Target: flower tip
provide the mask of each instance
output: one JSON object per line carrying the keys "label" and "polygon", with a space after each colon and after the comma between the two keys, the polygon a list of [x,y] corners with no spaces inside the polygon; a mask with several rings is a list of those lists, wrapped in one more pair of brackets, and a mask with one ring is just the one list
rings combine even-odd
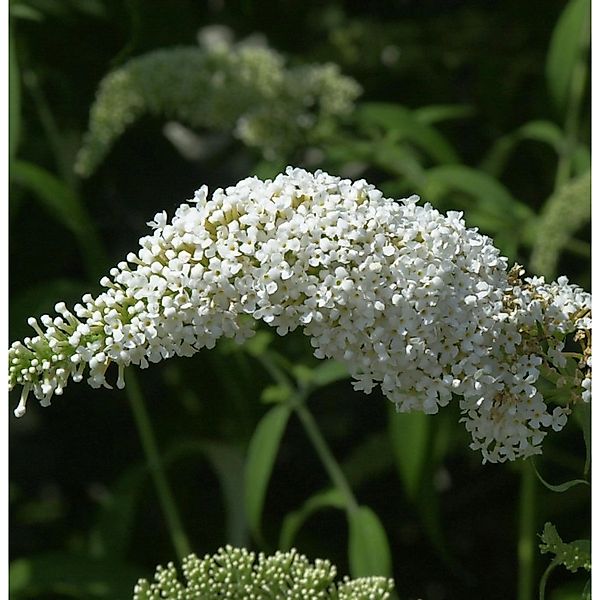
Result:
{"label": "flower tip", "polygon": [[23,416],[26,412],[26,407],[20,403],[17,407],[13,412],[14,412],[15,417],[19,418]]}

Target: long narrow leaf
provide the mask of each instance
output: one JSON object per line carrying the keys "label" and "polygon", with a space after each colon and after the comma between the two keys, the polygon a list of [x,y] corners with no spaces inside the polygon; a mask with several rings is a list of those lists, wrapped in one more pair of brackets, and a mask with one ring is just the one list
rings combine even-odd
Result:
{"label": "long narrow leaf", "polygon": [[407,140],[427,154],[433,160],[442,164],[459,162],[459,158],[451,144],[433,127],[419,119],[408,109],[399,105],[388,103],[379,103],[374,102],[361,104],[356,111],[356,118],[363,127],[376,127],[381,129],[386,133],[393,133],[396,140]]}
{"label": "long narrow leaf", "polygon": [[21,121],[21,96],[19,68],[13,34],[9,30],[9,156],[11,160],[15,157],[20,137]]}
{"label": "long narrow leaf", "polygon": [[260,522],[268,485],[282,436],[290,415],[290,408],[286,405],[281,404],[272,408],[260,421],[249,444],[245,473],[245,496],[244,501],[248,522],[252,531],[256,536],[260,537]]}
{"label": "long narrow leaf", "polygon": [[304,523],[317,511],[330,508],[344,510],[346,503],[344,496],[338,489],[334,488],[318,492],[313,495],[298,509],[286,515],[281,528],[279,546],[279,550],[287,550],[292,547],[295,538]]}
{"label": "long narrow leaf", "polygon": [[546,65],[546,74],[550,93],[558,109],[562,112],[566,111],[571,86],[571,82],[577,62],[580,60],[582,52],[586,50],[589,44],[590,32],[590,22],[591,0],[571,0],[564,10],[554,30],[549,48]]}
{"label": "long narrow leaf", "polygon": [[376,514],[369,507],[361,506],[356,510],[348,513],[349,527],[350,531],[348,552],[349,554],[350,570],[353,577],[376,576],[390,576],[392,565],[391,554],[386,532]]}
{"label": "long narrow leaf", "polygon": [[431,417],[420,412],[396,414],[392,409],[389,416],[389,434],[395,462],[403,484],[405,492],[409,499],[414,502],[417,500],[420,486],[423,478],[424,470],[427,464],[427,457],[429,444]]}

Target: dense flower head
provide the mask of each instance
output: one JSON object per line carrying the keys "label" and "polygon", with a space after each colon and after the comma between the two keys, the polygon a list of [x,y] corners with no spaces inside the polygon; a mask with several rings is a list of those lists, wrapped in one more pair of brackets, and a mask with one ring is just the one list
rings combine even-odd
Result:
{"label": "dense flower head", "polygon": [[108,74],[100,84],[95,102],[91,108],[89,126],[76,162],[76,172],[86,177],[93,173],[115,142],[134,122],[147,115],[173,120],[195,128],[210,128],[217,131],[231,132],[247,145],[259,148],[267,158],[273,159],[287,154],[293,149],[317,142],[342,117],[350,112],[361,87],[352,79],[343,75],[335,63],[287,66],[283,56],[255,40],[249,39],[233,44],[223,35],[203,35],[211,32],[213,28],[200,34],[200,47],[177,47],[156,50],[134,58]]}
{"label": "dense flower head", "polygon": [[[548,428],[562,429],[574,402],[589,400],[591,381],[589,340],[591,296],[562,278],[551,284],[540,278],[523,279],[520,267],[509,268],[506,260],[488,237],[465,225],[461,212],[443,214],[414,196],[398,201],[387,199],[373,185],[290,167],[273,180],[246,179],[209,197],[206,187],[199,188],[192,202],[181,204],[171,222],[163,211],[149,224],[154,232],[140,240],[140,249],[118,264],[100,283],[106,288],[97,298],[87,294],[71,312],[63,303],[56,306],[58,316],[30,320],[38,335],[12,345],[10,352],[10,386],[23,385],[23,395],[16,414],[22,414],[29,391],[47,405],[52,395],[61,393],[69,378],[79,382],[89,366],[88,383],[94,387],[107,386],[106,371],[112,362],[118,366],[117,387],[124,386],[123,369],[131,364],[143,367],[173,356],[190,356],[203,347],[212,348],[223,335],[242,342],[253,335],[255,321],[263,321],[283,335],[299,327],[308,335],[316,357],[337,359],[346,365],[356,388],[369,394],[377,385],[401,412],[422,411],[431,415],[457,397],[466,427],[485,460],[496,462],[538,454]],[[555,385],[556,405],[551,412],[537,382],[541,377]],[[578,363],[564,352],[566,338],[571,333],[584,347]]]}
{"label": "dense flower head", "polygon": [[183,560],[182,569],[186,583],[180,582],[174,563],[169,563],[166,568],[159,566],[156,571],[153,583],[141,578],[135,586],[133,600],[195,600],[201,598],[228,598],[242,600],[274,598],[284,598],[302,600],[387,600],[393,587],[393,581],[382,577],[365,577],[352,580],[346,577],[342,582],[336,582],[337,568],[327,560],[316,559],[313,563],[294,549],[287,552],[277,552],[273,555],[256,554],[245,549],[226,546],[212,556],[207,555],[202,558],[192,554]]}

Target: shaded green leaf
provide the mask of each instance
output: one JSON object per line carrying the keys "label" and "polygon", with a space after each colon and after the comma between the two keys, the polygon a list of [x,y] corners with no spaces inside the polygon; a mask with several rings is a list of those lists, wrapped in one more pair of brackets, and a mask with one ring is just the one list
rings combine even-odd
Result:
{"label": "shaded green leaf", "polygon": [[581,479],[575,479],[561,484],[555,485],[549,483],[541,476],[534,463],[533,459],[531,459],[531,463],[537,477],[542,484],[548,489],[554,492],[562,493],[573,487],[577,485],[583,484],[588,486],[590,485],[588,481]]}
{"label": "shaded green leaf", "polygon": [[418,108],[413,110],[413,114],[418,121],[424,124],[431,125],[442,121],[455,120],[467,118],[473,115],[474,111],[472,107],[465,105],[431,105]]}
{"label": "shaded green leaf", "polygon": [[589,47],[591,0],[571,0],[566,6],[557,23],[553,32],[546,63],[546,73],[550,94],[556,105],[562,113],[566,110],[575,68],[583,53]]}
{"label": "shaded green leaf", "polygon": [[529,122],[520,127],[512,133],[498,139],[494,144],[482,162],[481,168],[495,177],[499,177],[502,173],[511,155],[522,141],[535,141],[547,144],[557,153],[561,152],[561,147],[565,143],[563,132],[556,124],[549,121],[538,120]]}
{"label": "shaded green leaf", "polygon": [[287,514],[282,524],[280,534],[279,549],[284,550],[290,549],[298,532],[306,521],[317,511],[330,508],[344,510],[346,505],[345,497],[336,487],[318,492],[313,495],[298,509]]}
{"label": "shaded green leaf", "polygon": [[9,30],[9,157],[12,160],[16,154],[19,142],[21,123],[21,88],[19,68],[12,29],[11,27]]}
{"label": "shaded green leaf", "polygon": [[245,471],[245,487],[244,502],[248,521],[251,529],[256,536],[260,537],[260,522],[268,485],[279,447],[281,439],[290,415],[290,409],[288,405],[277,405],[266,413],[257,426],[249,445]]}
{"label": "shaded green leaf", "polygon": [[561,252],[569,248],[569,243],[573,237],[591,218],[591,173],[588,172],[564,185],[546,201],[538,218],[532,222],[531,236],[533,243],[530,265],[533,271],[549,278],[555,278],[558,263]]}
{"label": "shaded green leaf", "polygon": [[332,360],[328,360],[321,363],[313,369],[311,369],[310,382],[317,387],[324,387],[338,381],[344,380],[350,377],[346,366],[340,362]]}
{"label": "shaded green leaf", "polygon": [[350,531],[348,552],[349,556],[350,570],[353,577],[374,576],[390,576],[392,565],[390,548],[385,530],[376,514],[369,508],[363,505],[357,509],[348,513],[349,527]]}
{"label": "shaded green leaf", "polygon": [[574,412],[576,419],[581,426],[586,448],[586,458],[584,468],[584,475],[588,476],[591,464],[591,448],[592,444],[591,437],[591,403],[584,403],[576,405]]}
{"label": "shaded green leaf", "polygon": [[378,102],[362,103],[356,110],[356,118],[359,124],[365,127],[374,127],[381,128],[385,134],[392,133],[395,140],[407,140],[423,151],[436,162],[443,163],[457,163],[459,159],[453,147],[442,134],[423,120],[416,117],[411,110],[396,104]]}
{"label": "shaded green leaf", "polygon": [[35,597],[51,593],[55,597],[73,596],[85,598],[131,598],[133,587],[139,576],[139,570],[114,560],[96,560],[85,556],[59,552],[52,552],[15,560],[10,564],[9,579],[10,598]]}
{"label": "shaded green leaf", "polygon": [[424,472],[427,465],[431,423],[431,417],[421,412],[407,413],[396,413],[392,407],[389,418],[389,433],[394,459],[406,493],[409,499],[414,502],[417,500]]}

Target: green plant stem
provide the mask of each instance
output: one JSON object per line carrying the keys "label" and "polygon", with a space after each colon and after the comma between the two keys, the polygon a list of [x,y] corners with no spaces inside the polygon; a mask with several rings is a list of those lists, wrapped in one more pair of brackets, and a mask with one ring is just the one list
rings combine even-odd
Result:
{"label": "green plant stem", "polygon": [[537,483],[536,476],[531,464],[524,461],[521,465],[521,483],[519,509],[518,572],[518,581],[517,600],[532,600],[534,592],[535,560],[537,552],[536,537],[536,489]]}
{"label": "green plant stem", "polygon": [[342,470],[321,433],[314,418],[300,397],[293,404],[294,410],[298,416],[307,434],[323,465],[335,486],[337,487],[344,497],[347,511],[354,512],[358,510],[359,506],[350,486]]}
{"label": "green plant stem", "polygon": [[135,373],[129,368],[126,375],[127,383],[125,390],[130,403],[143,448],[163,513],[165,517],[172,542],[178,557],[182,559],[191,553],[191,546],[183,528],[182,523],[173,494],[169,485],[160,455],[155,437],[140,387]]}
{"label": "green plant stem", "polygon": [[[128,369],[126,391],[147,462],[172,541],[179,558],[184,558],[192,551],[187,537],[164,470],[142,393],[135,373]],[[87,209],[78,192],[78,181],[71,166],[72,158],[67,151],[51,111],[40,87],[34,73],[29,73],[25,80],[39,115],[40,121],[51,146],[54,151],[57,167],[65,183],[71,190],[80,207],[81,214],[88,217],[89,229],[86,234],[77,238],[85,263],[88,276],[94,281],[105,268],[107,254],[96,232],[93,219],[87,215]]]}

